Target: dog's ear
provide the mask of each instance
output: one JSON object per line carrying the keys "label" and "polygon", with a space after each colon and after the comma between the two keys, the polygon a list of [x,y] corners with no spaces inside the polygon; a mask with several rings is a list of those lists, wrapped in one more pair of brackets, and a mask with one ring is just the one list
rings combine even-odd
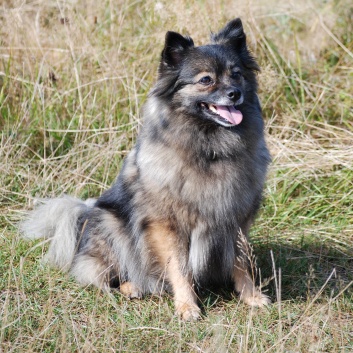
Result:
{"label": "dog's ear", "polygon": [[186,51],[194,46],[193,40],[189,37],[185,37],[175,32],[167,31],[165,39],[165,45],[161,57],[161,68],[178,68],[181,63]]}
{"label": "dog's ear", "polygon": [[236,18],[228,23],[225,27],[215,34],[211,34],[211,39],[214,44],[226,45],[233,48],[240,56],[244,65],[251,70],[260,71],[260,69],[256,61],[250,53],[247,47],[246,42],[246,36],[244,32],[242,22],[240,18]]}
{"label": "dog's ear", "polygon": [[243,29],[242,22],[240,18],[236,18],[228,23],[224,28],[217,33],[211,35],[211,39],[213,43],[217,44],[221,44],[230,45],[240,48],[246,44],[246,37]]}
{"label": "dog's ear", "polygon": [[194,47],[194,41],[189,37],[184,37],[178,33],[170,31],[166,33],[165,40],[165,45],[161,55],[161,59],[158,71],[158,80],[156,84],[150,94],[158,96],[167,96],[173,93],[174,87],[178,77],[182,62],[186,55],[188,50]]}

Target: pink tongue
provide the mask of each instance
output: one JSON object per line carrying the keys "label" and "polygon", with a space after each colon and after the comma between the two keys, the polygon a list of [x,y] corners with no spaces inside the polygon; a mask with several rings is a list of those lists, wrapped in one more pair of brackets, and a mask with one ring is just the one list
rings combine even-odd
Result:
{"label": "pink tongue", "polygon": [[214,105],[217,110],[218,114],[231,123],[235,125],[236,125],[240,124],[243,118],[242,113],[238,110],[235,109],[234,106],[228,106]]}

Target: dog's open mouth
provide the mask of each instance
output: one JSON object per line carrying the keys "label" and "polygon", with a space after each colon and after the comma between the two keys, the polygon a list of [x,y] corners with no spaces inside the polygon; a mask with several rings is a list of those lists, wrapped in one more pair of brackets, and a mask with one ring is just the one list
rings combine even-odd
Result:
{"label": "dog's open mouth", "polygon": [[243,117],[242,113],[233,106],[219,105],[211,104],[203,102],[202,101],[201,106],[201,107],[206,110],[209,114],[211,114],[214,120],[221,125],[228,127],[231,126],[239,125],[242,121]]}

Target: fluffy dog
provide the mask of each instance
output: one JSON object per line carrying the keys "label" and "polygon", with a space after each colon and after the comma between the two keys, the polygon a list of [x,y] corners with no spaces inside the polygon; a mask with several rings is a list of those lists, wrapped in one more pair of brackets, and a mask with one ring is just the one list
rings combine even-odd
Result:
{"label": "fluffy dog", "polygon": [[211,44],[196,47],[192,39],[174,32],[167,32],[160,62],[158,78],[143,109],[144,126],[135,146],[126,158],[115,184],[96,200],[83,201],[66,196],[48,200],[33,212],[21,226],[25,236],[32,238],[46,237],[51,239],[47,256],[51,264],[68,271],[83,285],[93,284],[102,289],[117,288],[128,297],[139,297],[147,293],[159,293],[164,290],[173,292],[176,313],[184,320],[197,319],[200,315],[195,290],[213,285],[222,286],[230,283],[246,304],[257,306],[266,305],[270,300],[256,288],[249,272],[247,235],[261,201],[263,187],[270,156],[264,139],[262,114],[257,92],[256,72],[260,69],[248,49],[241,19],[234,19],[217,33],[211,35]]}

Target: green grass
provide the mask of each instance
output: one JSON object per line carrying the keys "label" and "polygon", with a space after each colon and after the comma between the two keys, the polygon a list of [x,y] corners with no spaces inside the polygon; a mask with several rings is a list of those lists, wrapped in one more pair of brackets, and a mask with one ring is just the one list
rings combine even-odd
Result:
{"label": "green grass", "polygon": [[[261,1],[251,4],[238,1],[131,1],[23,2],[9,0],[0,6],[0,315],[0,352],[288,352],[353,352],[353,147],[352,101],[353,97],[353,5],[348,1],[299,1],[294,4]],[[273,157],[262,208],[251,234],[259,275],[274,303],[264,310],[249,309],[228,291],[201,293],[202,320],[192,323],[184,323],[175,318],[171,296],[151,296],[139,301],[129,301],[117,293],[107,295],[93,288],[81,288],[68,276],[41,263],[47,245],[20,240],[16,226],[36,197],[54,196],[67,193],[84,198],[97,196],[111,184],[118,173],[123,159],[132,147],[141,124],[140,110],[155,79],[165,31],[174,30],[191,35],[197,44],[206,43],[210,30],[216,31],[235,16],[242,16],[250,45],[262,68],[259,80],[269,148]]]}

